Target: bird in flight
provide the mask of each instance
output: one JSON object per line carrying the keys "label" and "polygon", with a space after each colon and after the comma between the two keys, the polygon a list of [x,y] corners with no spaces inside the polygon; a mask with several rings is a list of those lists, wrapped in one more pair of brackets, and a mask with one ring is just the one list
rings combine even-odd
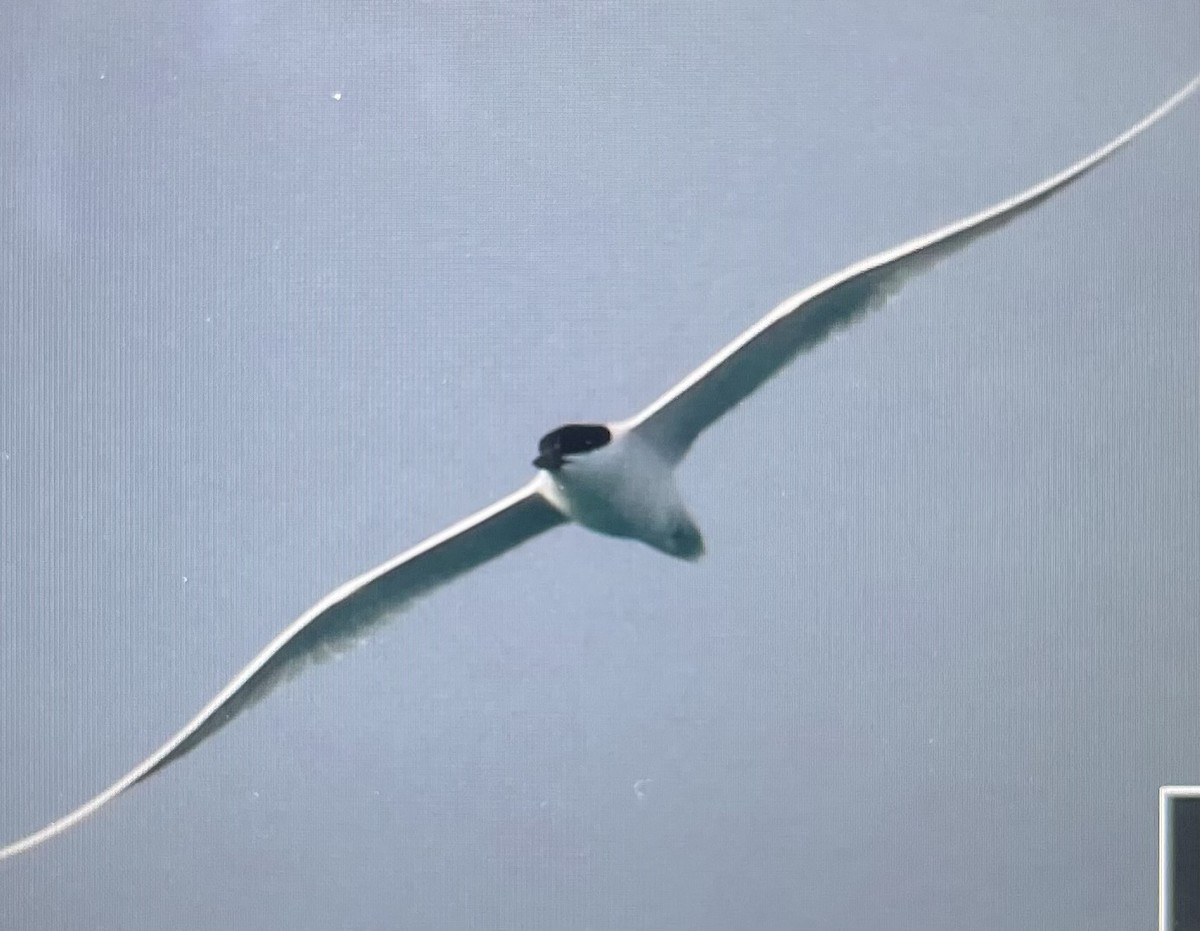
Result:
{"label": "bird in flight", "polygon": [[1062,171],[991,207],[853,264],[792,295],[640,412],[623,421],[564,425],[547,434],[539,441],[535,476],[517,490],[333,590],[278,634],[169,740],[113,784],[66,815],[0,849],[0,860],[25,852],[77,824],[122,793],[188,753],[273,688],[308,664],[350,647],[418,597],[560,524],[575,522],[603,534],[638,540],[674,557],[695,561],[704,553],[703,537],[677,492],[674,471],[699,435],[799,355],[886,301],[911,276],[1018,217],[1075,182],[1168,113],[1200,87],[1200,74],[1121,135]]}

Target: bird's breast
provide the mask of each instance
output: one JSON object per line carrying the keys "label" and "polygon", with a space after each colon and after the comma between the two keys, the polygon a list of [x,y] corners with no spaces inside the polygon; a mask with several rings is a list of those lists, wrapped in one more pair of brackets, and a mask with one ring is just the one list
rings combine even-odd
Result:
{"label": "bird's breast", "polygon": [[648,446],[632,435],[627,435],[600,449],[573,458],[551,474],[548,497],[570,518],[589,528],[609,535],[638,538],[654,543],[677,524],[683,509],[675,486],[673,469]]}

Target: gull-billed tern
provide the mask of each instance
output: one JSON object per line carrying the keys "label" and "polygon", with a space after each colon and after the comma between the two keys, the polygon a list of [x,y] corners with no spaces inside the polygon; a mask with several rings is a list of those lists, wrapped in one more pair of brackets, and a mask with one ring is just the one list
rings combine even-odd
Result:
{"label": "gull-billed tern", "polygon": [[1057,174],[996,205],[856,263],[793,294],[642,411],[621,422],[564,425],[542,437],[534,462],[538,473],[521,488],[330,592],[282,631],[168,741],[119,780],[65,816],[0,849],[0,860],[27,851],[79,822],[117,796],[188,752],[302,666],[360,640],[369,630],[415,598],[554,527],[572,521],[604,534],[635,539],[673,556],[694,561],[704,552],[703,538],[677,492],[674,471],[699,434],[803,352],[882,303],[912,275],[1019,216],[1076,181],[1169,112],[1200,86],[1200,74],[1120,136]]}

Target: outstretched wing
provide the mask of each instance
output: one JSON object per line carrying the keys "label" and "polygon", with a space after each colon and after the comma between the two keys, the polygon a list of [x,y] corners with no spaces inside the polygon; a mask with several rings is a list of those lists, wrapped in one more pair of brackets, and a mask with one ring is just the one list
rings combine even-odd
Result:
{"label": "outstretched wing", "polygon": [[26,851],[83,820],[112,799],[187,753],[280,683],[294,675],[308,663],[322,660],[364,639],[372,629],[390,618],[414,599],[567,520],[540,492],[540,476],[515,492],[442,531],[379,566],[347,582],[325,596],[280,633],[175,735],[118,781],[70,813],[35,832],[0,849],[0,860]]}
{"label": "outstretched wing", "polygon": [[821,342],[834,330],[845,327],[898,291],[906,279],[982,236],[997,229],[1071,184],[1149,127],[1200,87],[1200,75],[1120,136],[1064,170],[1021,193],[973,215],[854,264],[787,298],[757,323],[625,424],[647,439],[672,463],[681,460],[699,434],[756,390],[797,355]]}

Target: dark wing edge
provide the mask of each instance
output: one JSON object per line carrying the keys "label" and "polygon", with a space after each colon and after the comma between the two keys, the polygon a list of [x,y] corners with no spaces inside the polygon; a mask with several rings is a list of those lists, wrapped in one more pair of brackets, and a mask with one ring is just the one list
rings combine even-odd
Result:
{"label": "dark wing edge", "polygon": [[0,860],[28,851],[82,821],[111,800],[191,750],[308,663],[327,658],[357,643],[417,598],[567,520],[541,493],[540,476],[515,492],[443,530],[370,571],[348,581],[321,599],[281,632],[176,734],[119,780],[65,816],[0,849]]}
{"label": "dark wing edge", "polygon": [[1199,75],[1117,138],[1058,173],[1015,196],[951,224],[855,263],[784,300],[762,319],[647,407],[622,425],[644,437],[672,462],[680,461],[701,432],[734,407],[797,356],[884,303],[911,277],[975,240],[999,228],[1051,197],[1090,171],[1167,114],[1200,87]]}

